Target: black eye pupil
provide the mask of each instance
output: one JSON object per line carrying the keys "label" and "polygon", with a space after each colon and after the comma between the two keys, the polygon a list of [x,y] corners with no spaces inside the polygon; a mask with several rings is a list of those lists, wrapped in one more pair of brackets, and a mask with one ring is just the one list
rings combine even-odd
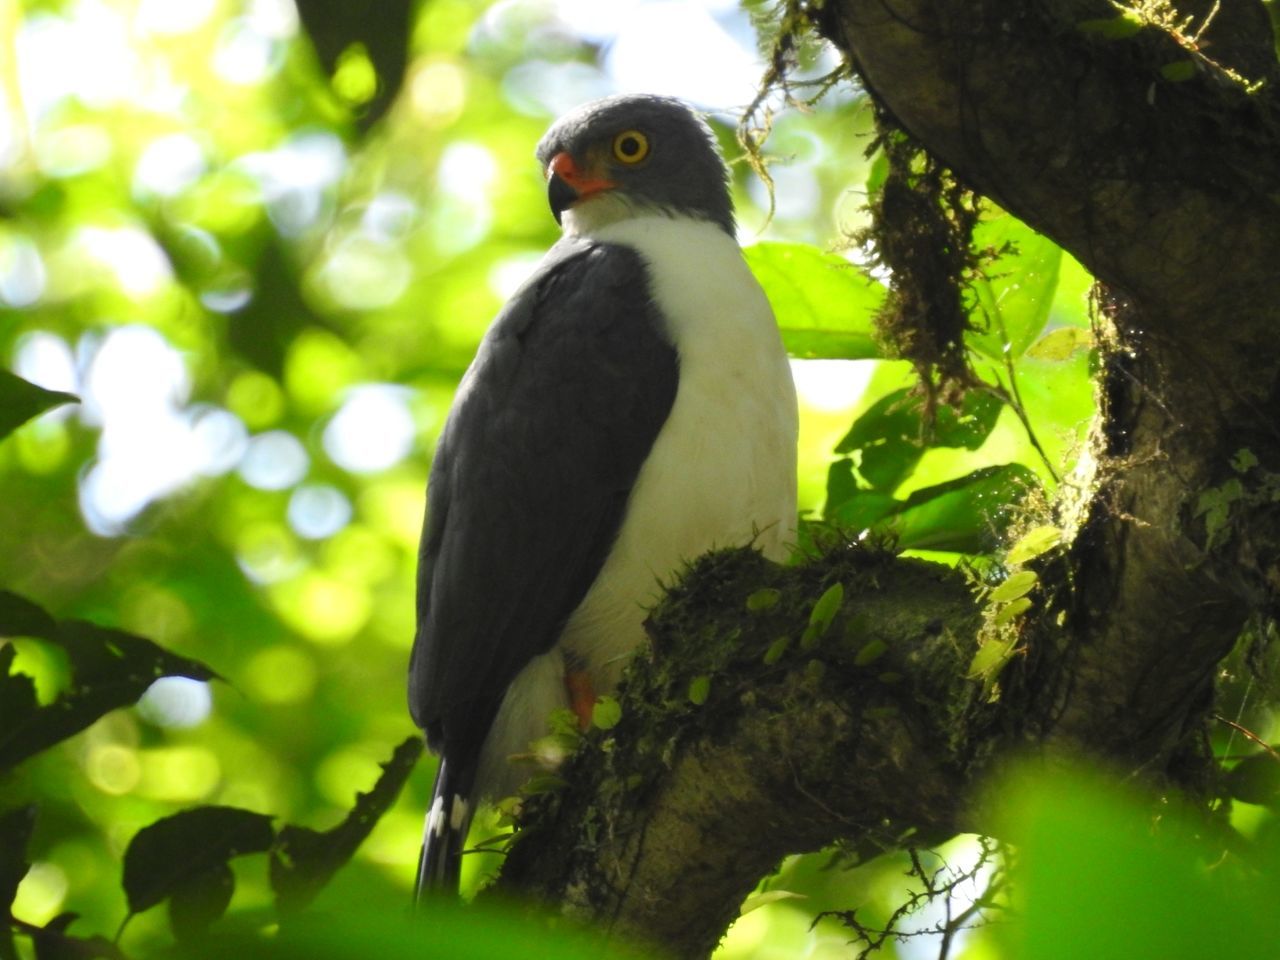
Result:
{"label": "black eye pupil", "polygon": [[619,146],[620,151],[624,156],[633,157],[640,153],[641,146],[637,138],[633,137],[624,137]]}

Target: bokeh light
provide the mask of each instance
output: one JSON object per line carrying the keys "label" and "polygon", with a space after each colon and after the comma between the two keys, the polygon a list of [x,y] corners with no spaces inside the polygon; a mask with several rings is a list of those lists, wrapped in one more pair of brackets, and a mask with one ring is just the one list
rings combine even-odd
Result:
{"label": "bokeh light", "polygon": [[207,682],[184,677],[162,677],[151,684],[138,703],[138,712],[148,721],[158,726],[174,729],[189,729],[197,726],[206,720],[212,709],[212,697]]}

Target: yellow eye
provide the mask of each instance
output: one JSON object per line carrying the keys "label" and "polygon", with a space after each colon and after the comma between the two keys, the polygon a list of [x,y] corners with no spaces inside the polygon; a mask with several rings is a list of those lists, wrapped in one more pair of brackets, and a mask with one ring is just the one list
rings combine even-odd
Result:
{"label": "yellow eye", "polygon": [[645,159],[649,151],[649,144],[646,136],[638,130],[627,130],[617,135],[613,141],[613,153],[616,159],[626,164],[637,164]]}

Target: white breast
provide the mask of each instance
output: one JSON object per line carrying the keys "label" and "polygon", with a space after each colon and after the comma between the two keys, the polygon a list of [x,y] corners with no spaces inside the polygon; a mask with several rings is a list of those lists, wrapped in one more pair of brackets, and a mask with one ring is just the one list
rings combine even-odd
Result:
{"label": "white breast", "polygon": [[594,239],[631,246],[650,267],[653,294],[679,353],[679,381],[673,408],[638,476],[618,538],[594,584],[568,621],[557,648],[531,662],[511,684],[483,750],[478,786],[489,797],[514,792],[524,775],[505,761],[544,733],[551,709],[568,705],[563,680],[566,657],[576,669],[587,669],[597,694],[614,688],[630,655],[643,643],[645,614],[688,562],[713,548],[756,543],[771,559],[784,559],[795,528],[797,415],[794,385],[771,308],[732,238],[711,223],[656,216],[621,220],[581,231]]}
{"label": "white breast", "polygon": [[662,585],[671,583],[686,563],[713,548],[756,543],[771,557],[782,560],[795,533],[797,403],[790,370],[769,302],[745,264],[738,244],[713,223],[656,216],[622,220],[592,231],[592,238],[633,247],[650,267],[653,294],[679,353],[679,383],[674,405],[638,477],[619,536],[602,571],[564,631],[561,645],[586,663],[598,690],[614,687],[628,656],[643,639],[643,612],[659,598]]}

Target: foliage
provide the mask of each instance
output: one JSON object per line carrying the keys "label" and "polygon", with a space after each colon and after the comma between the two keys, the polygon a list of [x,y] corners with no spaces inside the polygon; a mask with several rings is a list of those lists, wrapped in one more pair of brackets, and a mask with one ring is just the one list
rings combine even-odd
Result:
{"label": "foliage", "polygon": [[[0,934],[0,957],[160,955],[177,939],[185,956],[487,956],[520,938],[526,956],[588,956],[578,938],[505,913],[487,922],[443,908],[419,930],[402,922],[430,779],[401,700],[412,632],[414,565],[428,459],[454,387],[491,315],[556,234],[530,153],[566,87],[602,93],[609,83],[598,44],[535,5],[432,0],[415,13],[402,89],[367,137],[358,136],[388,92],[385,36],[325,37],[326,76],[286,4],[215,4],[194,20],[161,4],[59,0],[5,13],[0,28],[19,55],[0,60],[0,360],[0,472],[0,884],[12,921]],[[874,323],[895,283],[860,250],[831,252],[829,240],[867,227],[866,195],[883,205],[887,180],[882,154],[864,158],[873,118],[863,97],[839,88],[811,112],[777,116],[766,146],[779,203],[767,235],[746,256],[770,296],[800,376],[804,417],[801,487],[808,537],[871,537],[955,563],[961,555],[994,557],[1024,492],[1053,488],[1071,465],[1092,410],[1085,272],[1053,244],[990,204],[972,205],[947,272],[964,340],[945,345],[973,371],[951,407],[919,394],[910,361],[891,358]],[[788,862],[772,882],[798,895],[766,898],[729,933],[725,957],[844,941],[838,920],[809,921],[859,898],[876,924],[891,916],[901,862],[825,872],[809,857]],[[1221,526],[1236,499],[1273,492],[1244,464],[1203,508]],[[732,172],[744,236],[765,221],[768,202],[743,164]],[[1081,841],[1079,822],[1034,836],[1026,856]],[[815,643],[846,597],[815,596],[808,642]],[[1244,761],[1236,797],[1274,803],[1273,793]],[[710,675],[686,691],[694,706],[717,694]],[[596,707],[600,727],[618,722],[616,701]],[[1029,899],[1028,930],[1052,909]],[[817,390],[836,370],[839,404]],[[736,117],[715,119],[725,145]],[[487,865],[466,864],[472,886]],[[304,4],[309,26],[325,9]]]}

